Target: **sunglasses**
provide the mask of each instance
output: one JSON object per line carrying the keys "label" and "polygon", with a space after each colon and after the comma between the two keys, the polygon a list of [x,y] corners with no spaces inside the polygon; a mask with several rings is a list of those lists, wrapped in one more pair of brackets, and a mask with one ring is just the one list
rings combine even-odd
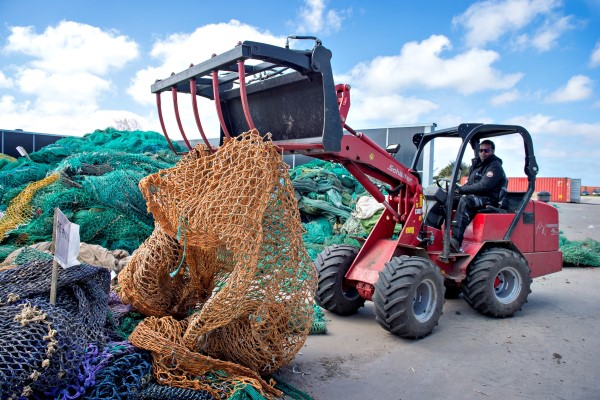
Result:
{"label": "sunglasses", "polygon": [[488,153],[489,153],[493,150],[490,148],[486,148],[484,149],[479,149],[479,152]]}

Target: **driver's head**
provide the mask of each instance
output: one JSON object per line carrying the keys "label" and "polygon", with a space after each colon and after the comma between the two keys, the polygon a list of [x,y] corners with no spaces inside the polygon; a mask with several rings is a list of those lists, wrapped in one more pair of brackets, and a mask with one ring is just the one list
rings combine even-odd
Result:
{"label": "driver's head", "polygon": [[490,140],[485,140],[480,143],[479,150],[479,156],[481,160],[481,161],[485,161],[486,159],[494,154],[495,146],[495,144]]}

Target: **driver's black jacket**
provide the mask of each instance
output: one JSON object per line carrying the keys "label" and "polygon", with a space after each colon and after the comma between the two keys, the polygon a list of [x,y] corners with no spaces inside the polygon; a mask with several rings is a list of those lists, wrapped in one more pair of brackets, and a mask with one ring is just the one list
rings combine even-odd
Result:
{"label": "driver's black jacket", "polygon": [[466,184],[458,188],[459,194],[473,194],[479,196],[490,198],[495,201],[499,201],[499,194],[506,177],[502,165],[502,160],[495,155],[492,155],[483,162],[478,158],[473,159],[469,172],[468,179]]}

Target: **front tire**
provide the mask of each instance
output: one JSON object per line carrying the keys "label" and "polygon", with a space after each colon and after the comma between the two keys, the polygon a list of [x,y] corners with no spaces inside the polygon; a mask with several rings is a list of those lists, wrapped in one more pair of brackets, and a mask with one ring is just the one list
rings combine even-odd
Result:
{"label": "front tire", "polygon": [[359,249],[353,246],[345,245],[334,245],[324,249],[318,256],[315,263],[318,274],[318,288],[315,296],[315,300],[318,305],[329,311],[339,315],[350,315],[356,313],[358,309],[364,305],[365,301],[360,295],[354,286],[346,285],[344,278],[348,270],[357,256]]}
{"label": "front tire", "polygon": [[444,298],[444,281],[438,267],[429,260],[421,257],[400,256],[392,258],[379,274],[379,278],[375,285],[375,291],[373,297],[374,306],[377,322],[386,330],[401,337],[415,339],[421,338],[431,333],[441,316]]}
{"label": "front tire", "polygon": [[481,314],[502,318],[511,316],[521,309],[531,291],[530,287],[532,280],[530,276],[531,272],[526,260],[517,252],[503,248],[490,248],[477,257],[467,271],[467,276],[463,284],[463,296],[472,307]]}

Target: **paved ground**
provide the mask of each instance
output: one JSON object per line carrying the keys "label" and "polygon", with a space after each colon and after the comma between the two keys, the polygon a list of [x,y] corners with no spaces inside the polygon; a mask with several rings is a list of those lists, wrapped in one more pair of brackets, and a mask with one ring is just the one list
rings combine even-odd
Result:
{"label": "paved ground", "polygon": [[[534,280],[528,304],[512,318],[494,319],[478,315],[462,298],[446,301],[441,319],[431,335],[419,341],[401,339],[388,333],[376,323],[371,302],[355,316],[341,317],[327,312],[328,334],[309,336],[303,348],[290,365],[281,369],[280,376],[297,388],[308,393],[316,399],[381,399],[385,400],[474,399],[600,399],[600,292],[598,288],[600,269],[566,268],[561,272]],[[582,204],[557,204],[562,234],[571,240],[582,240],[589,237],[600,242],[600,197],[582,197]]]}

